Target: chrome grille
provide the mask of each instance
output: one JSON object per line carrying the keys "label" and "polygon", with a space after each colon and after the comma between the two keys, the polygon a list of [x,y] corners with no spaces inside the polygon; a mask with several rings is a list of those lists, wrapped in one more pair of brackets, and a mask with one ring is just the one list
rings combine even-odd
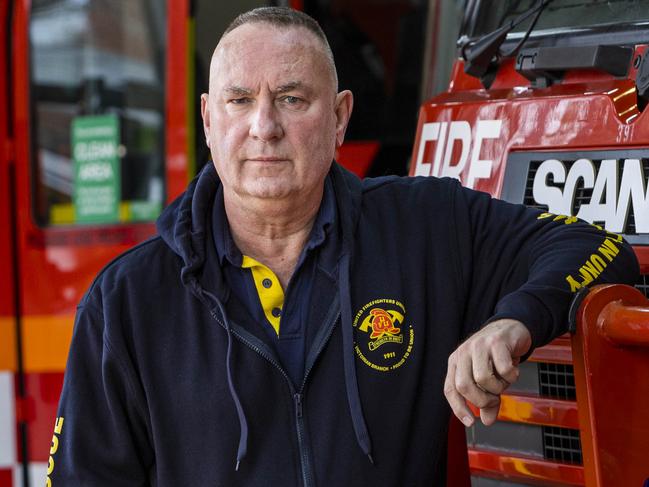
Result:
{"label": "chrome grille", "polygon": [[579,432],[578,430],[564,428],[544,426],[543,431],[544,455],[545,459],[569,463],[582,464],[582,453]]}
{"label": "chrome grille", "polygon": [[548,363],[539,363],[539,373],[540,395],[542,396],[566,400],[576,400],[576,391],[574,377],[574,370],[572,365]]}
{"label": "chrome grille", "polygon": [[[544,426],[542,429],[544,454],[544,459],[577,464],[582,464],[582,453],[579,434],[579,430],[557,427]],[[576,390],[574,376],[574,370],[573,365],[548,363],[538,363],[539,375],[539,387],[541,396],[565,400],[576,400]]]}

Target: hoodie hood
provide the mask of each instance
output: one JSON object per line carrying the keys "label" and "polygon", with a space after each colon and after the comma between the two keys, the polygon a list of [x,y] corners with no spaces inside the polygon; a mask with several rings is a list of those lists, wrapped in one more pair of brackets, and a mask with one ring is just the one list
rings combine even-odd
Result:
{"label": "hoodie hood", "polygon": [[[169,247],[183,260],[184,264],[181,274],[183,284],[192,286],[191,281],[200,281],[207,253],[208,236],[211,229],[211,214],[217,192],[221,182],[211,161],[200,172],[189,185],[186,191],[165,208],[156,223],[158,233]],[[333,161],[329,174],[333,179],[337,207],[340,218],[344,253],[351,252],[354,230],[360,213],[361,183],[357,177]],[[218,291],[218,298],[223,299],[227,298]],[[220,274],[217,279],[222,282]],[[226,286],[218,286],[222,289]]]}
{"label": "hoodie hood", "polygon": [[[190,287],[195,294],[199,291],[197,287],[203,270],[207,254],[208,233],[210,229],[210,216],[218,188],[221,183],[212,163],[208,163],[191,182],[185,192],[164,209],[156,223],[158,233],[165,242],[182,260],[184,264],[181,273],[181,279],[184,284]],[[226,286],[217,286],[219,298],[223,300],[227,300],[227,293]],[[214,271],[218,274],[212,278],[222,283],[219,267],[214,265]]]}

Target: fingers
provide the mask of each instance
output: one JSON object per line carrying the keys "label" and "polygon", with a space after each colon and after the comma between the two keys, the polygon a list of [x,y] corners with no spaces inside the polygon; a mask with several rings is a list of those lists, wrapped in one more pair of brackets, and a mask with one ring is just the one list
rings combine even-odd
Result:
{"label": "fingers", "polygon": [[501,393],[510,384],[501,380],[501,375],[495,373],[490,349],[486,346],[482,346],[478,343],[473,345],[472,362],[472,372],[473,380],[478,388],[490,394],[496,395]]}
{"label": "fingers", "polygon": [[519,372],[518,367],[519,357],[529,349],[529,331],[520,323],[513,320],[500,320],[489,325],[463,343],[449,358],[447,375],[445,380],[444,391],[447,399],[454,413],[467,427],[474,423],[473,415],[467,404],[468,400],[480,409],[480,418],[485,425],[493,424],[497,420],[500,404],[500,395],[514,382],[518,379]]}
{"label": "fingers", "polygon": [[456,367],[454,361],[452,363],[449,358],[449,364],[444,386],[444,393],[449,404],[454,414],[465,426],[469,427],[474,423],[474,418],[472,413],[461,394],[457,390],[455,383]]}
{"label": "fingers", "polygon": [[[488,391],[481,385],[476,383],[473,372],[473,361],[471,355],[459,349],[449,359],[449,366],[445,383],[444,391],[448,401],[455,415],[468,427],[474,423],[473,415],[466,403],[467,399],[481,410],[481,418],[485,424],[491,424],[495,419],[499,410],[500,400],[499,396]],[[483,409],[487,412],[483,417]]]}
{"label": "fingers", "polygon": [[472,355],[467,353],[458,354],[457,363],[457,367],[455,381],[456,388],[464,398],[480,408],[490,405],[494,402],[494,394],[487,389],[484,384],[478,382],[474,374],[474,361]]}
{"label": "fingers", "polygon": [[518,379],[519,373],[518,365],[519,359],[513,359],[509,350],[502,342],[498,342],[493,347],[491,355],[493,362],[494,373],[501,383],[506,384],[503,390]]}

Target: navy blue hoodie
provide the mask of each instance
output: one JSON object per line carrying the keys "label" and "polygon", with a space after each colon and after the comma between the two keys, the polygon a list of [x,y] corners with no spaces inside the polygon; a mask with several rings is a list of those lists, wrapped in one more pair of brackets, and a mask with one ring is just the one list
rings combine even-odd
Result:
{"label": "navy blue hoodie", "polygon": [[159,235],[117,258],[100,273],[79,306],[57,421],[57,444],[51,460],[53,486],[418,486],[444,485],[446,432],[450,411],[442,392],[448,356],[464,338],[487,322],[504,317],[522,320],[531,332],[535,347],[566,331],[567,311],[575,290],[597,282],[632,282],[639,272],[635,255],[621,238],[584,223],[495,200],[488,195],[462,188],[456,181],[431,178],[384,178],[361,181],[335,164],[331,171],[336,197],[341,245],[327,247],[339,270],[315,284],[319,291],[311,304],[320,319],[306,359],[304,382],[294,387],[263,332],[240,312],[218,269],[211,229],[211,211],[219,180],[209,164],[180,198],[167,208],[158,221]]}

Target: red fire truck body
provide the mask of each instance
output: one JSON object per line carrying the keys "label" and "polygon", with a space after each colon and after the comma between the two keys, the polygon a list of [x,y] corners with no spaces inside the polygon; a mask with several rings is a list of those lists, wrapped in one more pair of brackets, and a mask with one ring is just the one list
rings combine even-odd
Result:
{"label": "red fire truck body", "polygon": [[[422,104],[409,174],[460,178],[463,184],[509,201],[538,207],[557,215],[574,215],[624,235],[635,247],[643,276],[636,288],[613,286],[593,291],[575,311],[576,330],[537,350],[521,369],[521,384],[515,385],[504,395],[498,421],[492,428],[476,426],[467,431],[469,463],[473,486],[549,485],[640,486],[649,484],[649,304],[646,298],[649,269],[649,111],[645,109],[648,68],[646,10],[644,31],[634,24],[599,27],[588,30],[570,27],[532,34],[518,51],[502,57],[503,47],[493,52],[478,77],[469,75],[476,63],[469,55],[482,38],[469,32],[461,50],[469,60],[460,58],[455,64],[448,91]],[[587,288],[602,269],[598,256],[592,256],[567,283],[576,292]],[[472,2],[466,17],[486,12],[488,2]],[[505,41],[510,47],[524,36],[521,32]],[[572,2],[558,2],[557,10]],[[613,56],[601,56],[610,47]],[[616,61],[623,69],[610,67]]]}
{"label": "red fire truck body", "polygon": [[[102,44],[110,35],[119,42],[146,30],[147,14],[141,8],[142,2],[112,4],[114,18],[101,18],[95,8],[98,4],[56,2],[4,1],[0,3],[0,63],[9,73],[0,77],[0,270],[0,487],[43,485],[49,468],[52,432],[77,305],[96,273],[112,258],[154,233],[154,217],[133,219],[133,201],[122,192],[119,220],[79,225],[70,216],[70,194],[55,190],[68,188],[61,172],[61,158],[70,157],[69,120],[93,114],[83,93],[90,85],[84,87],[78,72],[66,77],[77,66],[84,48],[102,62],[108,58],[130,64],[131,70],[142,69],[147,53],[132,53],[122,46]],[[163,201],[168,202],[182,192],[188,180],[187,99],[187,3],[183,1],[170,1],[157,4],[162,21],[160,36],[170,40],[158,67],[165,87],[153,95],[160,100],[154,108],[149,104],[149,85],[128,81],[126,89],[142,89],[139,100],[119,100],[108,87],[95,93],[101,104],[121,106],[118,117],[124,125],[133,124],[138,115],[145,123],[131,127],[142,130],[150,120],[161,120],[161,152],[158,178],[164,180]],[[134,9],[125,13],[145,24],[138,26],[136,21],[120,30],[96,38],[75,36],[74,28],[82,32],[111,22],[118,23],[127,8]],[[39,22],[49,22],[56,41],[70,40],[73,48],[40,37],[45,30],[38,30]],[[61,54],[51,64],[41,54],[50,48]],[[134,162],[139,142],[135,141],[127,150]],[[35,216],[45,214],[45,222]],[[67,24],[69,32],[59,28]],[[80,80],[69,82],[75,75]],[[45,201],[47,211],[41,212]]]}

